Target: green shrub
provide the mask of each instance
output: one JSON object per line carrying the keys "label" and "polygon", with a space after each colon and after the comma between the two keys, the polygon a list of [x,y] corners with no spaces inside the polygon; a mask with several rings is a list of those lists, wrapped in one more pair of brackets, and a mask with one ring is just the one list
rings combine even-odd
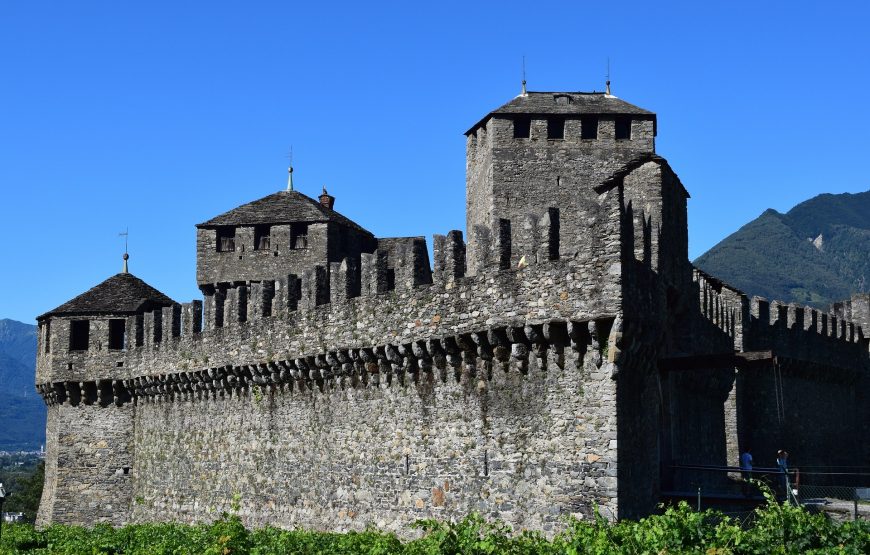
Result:
{"label": "green shrub", "polygon": [[304,554],[419,555],[461,554],[468,555],[643,554],[687,554],[724,555],[829,553],[860,554],[870,553],[870,522],[861,521],[838,524],[819,514],[811,514],[801,508],[779,503],[768,493],[768,503],[755,511],[751,524],[741,522],[713,511],[695,512],[686,504],[665,508],[661,514],[634,521],[609,522],[599,516],[590,522],[569,519],[564,530],[550,541],[537,532],[516,532],[505,523],[488,521],[475,513],[458,522],[423,520],[413,526],[424,534],[418,539],[402,543],[395,534],[370,529],[362,532],[330,533],[268,527],[252,531],[246,530],[238,516],[225,514],[214,523],[191,526],[171,523],[130,525],[116,529],[101,524],[91,529],[72,526],[52,526],[40,532],[27,524],[4,525],[0,554],[91,555],[300,555]]}

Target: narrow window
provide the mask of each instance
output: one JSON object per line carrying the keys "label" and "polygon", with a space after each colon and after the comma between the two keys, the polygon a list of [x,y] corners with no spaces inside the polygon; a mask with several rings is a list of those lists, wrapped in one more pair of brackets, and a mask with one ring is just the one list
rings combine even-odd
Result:
{"label": "narrow window", "polygon": [[254,246],[255,250],[270,250],[270,235],[271,227],[268,225],[257,225],[254,229]]}
{"label": "narrow window", "polygon": [[308,246],[308,225],[304,223],[295,223],[291,225],[290,248],[293,249],[306,249]]}
{"label": "narrow window", "polygon": [[554,117],[547,120],[547,139],[564,139],[565,118],[558,117]]}
{"label": "narrow window", "polygon": [[530,133],[531,119],[528,117],[518,117],[513,120],[513,134],[514,138],[530,138]]}
{"label": "narrow window", "polygon": [[109,350],[121,350],[125,349],[125,337],[126,319],[109,319]]}
{"label": "narrow window", "polygon": [[50,348],[51,340],[51,335],[50,320],[46,320],[44,327],[44,351],[47,355],[51,352]]}
{"label": "narrow window", "polygon": [[598,116],[586,116],[581,118],[581,139],[598,139]]}
{"label": "narrow window", "polygon": [[89,345],[89,320],[72,320],[70,324],[70,351],[87,350]]}
{"label": "narrow window", "polygon": [[339,251],[343,254],[347,253],[349,248],[349,236],[348,229],[343,227],[339,229]]}
{"label": "narrow window", "polygon": [[631,140],[631,117],[617,117],[615,121],[615,140]]}
{"label": "narrow window", "polygon": [[231,227],[217,228],[217,252],[231,252],[235,251],[235,228]]}

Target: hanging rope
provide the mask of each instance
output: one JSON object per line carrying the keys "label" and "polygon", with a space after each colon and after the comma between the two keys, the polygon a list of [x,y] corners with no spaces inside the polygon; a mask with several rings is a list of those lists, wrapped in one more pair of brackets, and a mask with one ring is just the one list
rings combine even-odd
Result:
{"label": "hanging rope", "polygon": [[780,370],[778,362],[774,361],[773,367],[774,389],[776,408],[777,421],[779,425],[783,425],[784,415],[784,411],[782,405],[781,386],[782,388]]}

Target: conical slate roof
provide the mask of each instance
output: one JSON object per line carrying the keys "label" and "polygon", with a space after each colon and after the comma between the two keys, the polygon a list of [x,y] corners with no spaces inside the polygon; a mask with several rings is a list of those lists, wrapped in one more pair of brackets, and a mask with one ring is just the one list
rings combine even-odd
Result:
{"label": "conical slate roof", "polygon": [[297,191],[280,191],[254,201],[240,206],[197,225],[198,228],[231,225],[282,224],[301,222],[333,222],[356,229],[369,234],[371,233],[341,214],[322,205],[317,201]]}
{"label": "conical slate roof", "polygon": [[129,273],[118,273],[69,301],[38,317],[39,321],[49,316],[60,315],[133,314],[140,311],[175,304],[172,299],[149,285],[139,278]]}
{"label": "conical slate roof", "polygon": [[518,96],[488,114],[464,133],[468,135],[494,115],[511,114],[544,115],[554,114],[567,116],[572,115],[633,115],[655,120],[655,114],[611,95],[597,92],[529,92],[525,95]]}

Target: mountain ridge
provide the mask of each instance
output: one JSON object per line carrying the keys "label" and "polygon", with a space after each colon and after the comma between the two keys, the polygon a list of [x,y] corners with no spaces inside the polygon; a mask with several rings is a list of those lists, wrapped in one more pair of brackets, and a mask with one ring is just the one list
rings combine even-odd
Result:
{"label": "mountain ridge", "polygon": [[37,327],[32,325],[9,319],[0,319],[0,420],[4,425],[0,427],[0,451],[35,450],[45,443],[45,431],[46,409],[44,402],[35,390],[35,373],[37,342]]}
{"label": "mountain ridge", "polygon": [[832,303],[848,298],[855,292],[867,292],[870,280],[870,191],[860,193],[822,194],[797,204],[784,214],[769,208],[727,237],[695,260],[694,264],[704,271],[722,279],[747,293],[787,302],[795,302],[825,309]]}

